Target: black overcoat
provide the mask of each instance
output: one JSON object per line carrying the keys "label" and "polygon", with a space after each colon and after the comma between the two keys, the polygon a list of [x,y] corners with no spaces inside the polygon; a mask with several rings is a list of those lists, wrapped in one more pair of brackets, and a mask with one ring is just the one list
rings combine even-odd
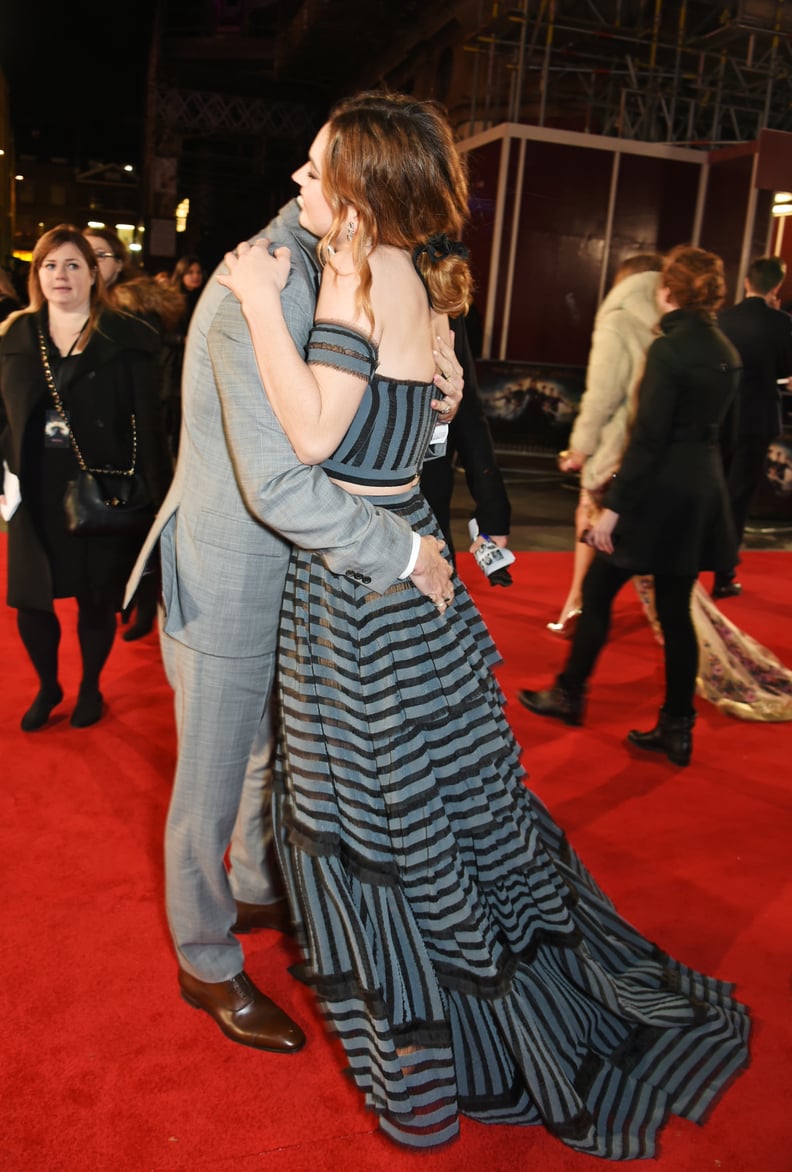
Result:
{"label": "black overcoat", "polygon": [[719,315],[719,326],[739,352],[743,368],[737,399],[737,433],[742,436],[756,436],[768,444],[783,433],[781,390],[776,380],[792,376],[792,320],[787,313],[771,308],[762,296],[752,295]]}
{"label": "black overcoat", "polygon": [[644,378],[639,389],[636,418],[622,462],[605,498],[605,505],[620,514],[613,536],[613,562],[634,572],[696,575],[702,570],[731,569],[738,561],[737,542],[728,501],[718,432],[739,385],[741,362],[737,351],[718,328],[714,316],[677,309],[660,319],[662,334],[648,349]]}
{"label": "black overcoat", "polygon": [[[160,413],[158,376],[155,358],[160,343],[156,332],[136,318],[108,311],[103,313],[84,351],[78,355],[69,389],[76,391],[70,422],[87,464],[98,467],[129,468],[132,449],[131,414],[135,416],[137,436],[137,470],[143,472],[156,505],[162,500],[172,473]],[[47,307],[36,313],[27,313],[14,320],[0,341],[0,450],[11,471],[19,477],[22,502],[8,524],[8,602],[9,606],[53,610],[53,582],[49,558],[41,538],[41,528],[26,501],[38,497],[29,480],[42,465],[34,450],[42,441],[32,420],[39,420],[42,400],[51,405],[37,336],[37,324],[40,320],[46,332]],[[95,599],[113,600],[119,607],[124,585],[145,534],[133,537],[71,536],[80,593]]]}

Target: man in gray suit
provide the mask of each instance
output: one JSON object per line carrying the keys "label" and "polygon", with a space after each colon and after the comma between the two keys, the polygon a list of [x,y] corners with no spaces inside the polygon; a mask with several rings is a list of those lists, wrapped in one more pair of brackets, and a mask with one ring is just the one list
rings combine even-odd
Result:
{"label": "man in gray suit", "polygon": [[[155,545],[159,541],[165,618],[162,633],[163,660],[175,694],[178,758],[166,831],[166,909],[179,964],[179,984],[185,1000],[208,1013],[231,1040],[280,1053],[295,1052],[306,1041],[300,1028],[254,985],[243,969],[243,951],[235,934],[259,927],[283,927],[288,916],[268,866],[270,710],[279,612],[291,542],[323,553],[329,566],[380,593],[408,574],[419,589],[436,598],[451,595],[450,570],[434,538],[418,538],[400,518],[338,488],[320,469],[300,465],[264,394],[249,333],[236,297],[211,278],[193,314],[186,346],[182,391],[183,413],[178,459],[171,489],[146,540],[127,589],[130,599]],[[276,245],[291,249],[291,273],[281,297],[287,324],[297,347],[304,352],[312,322],[319,280],[314,237],[300,227],[298,202],[293,200],[263,232]],[[461,370],[450,347],[440,346],[442,370],[450,372],[440,386],[454,406],[441,417],[449,420],[461,396]],[[230,843],[230,869],[223,862]]]}

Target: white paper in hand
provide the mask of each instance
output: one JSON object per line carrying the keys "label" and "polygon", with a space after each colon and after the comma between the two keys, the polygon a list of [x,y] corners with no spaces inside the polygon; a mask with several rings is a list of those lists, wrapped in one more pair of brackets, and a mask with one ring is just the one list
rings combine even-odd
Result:
{"label": "white paper in hand", "polygon": [[3,492],[0,498],[0,515],[4,521],[8,522],[16,511],[21,501],[21,496],[18,477],[9,470],[7,462],[3,461]]}

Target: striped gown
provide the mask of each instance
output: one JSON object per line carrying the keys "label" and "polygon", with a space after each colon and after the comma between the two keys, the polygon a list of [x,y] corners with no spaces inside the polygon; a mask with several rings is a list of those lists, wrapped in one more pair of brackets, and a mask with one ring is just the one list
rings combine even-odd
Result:
{"label": "striped gown", "polygon": [[[525,786],[518,747],[503,714],[503,697],[492,673],[498,654],[463,584],[455,577],[455,601],[444,615],[407,581],[378,596],[360,583],[328,573],[319,555],[294,550],[284,598],[279,651],[280,736],[276,758],[275,817],[282,866],[305,957],[304,977],[315,989],[326,1020],[343,1042],[352,1076],[388,1136],[418,1149],[444,1144],[458,1133],[460,1113],[483,1121],[542,1125],[573,1149],[614,1160],[653,1156],[658,1130],[671,1113],[700,1122],[733,1076],[747,1063],[748,1014],[726,985],[670,958],[618,915],[539,800]],[[316,325],[308,358],[365,372],[370,381],[351,430],[330,464],[333,474],[367,483],[408,481],[420,465],[433,425],[432,385],[398,382],[373,375],[377,355],[363,338],[338,326]],[[418,492],[395,488],[387,503],[421,533],[438,533],[434,517]]]}

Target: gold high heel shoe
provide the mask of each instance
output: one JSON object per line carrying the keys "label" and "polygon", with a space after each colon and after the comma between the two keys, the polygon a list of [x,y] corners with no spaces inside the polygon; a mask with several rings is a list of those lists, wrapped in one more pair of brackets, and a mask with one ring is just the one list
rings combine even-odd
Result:
{"label": "gold high heel shoe", "polygon": [[546,629],[562,638],[569,639],[573,638],[579,618],[582,612],[582,608],[576,608],[568,613],[564,618],[557,622],[550,622],[546,624]]}

